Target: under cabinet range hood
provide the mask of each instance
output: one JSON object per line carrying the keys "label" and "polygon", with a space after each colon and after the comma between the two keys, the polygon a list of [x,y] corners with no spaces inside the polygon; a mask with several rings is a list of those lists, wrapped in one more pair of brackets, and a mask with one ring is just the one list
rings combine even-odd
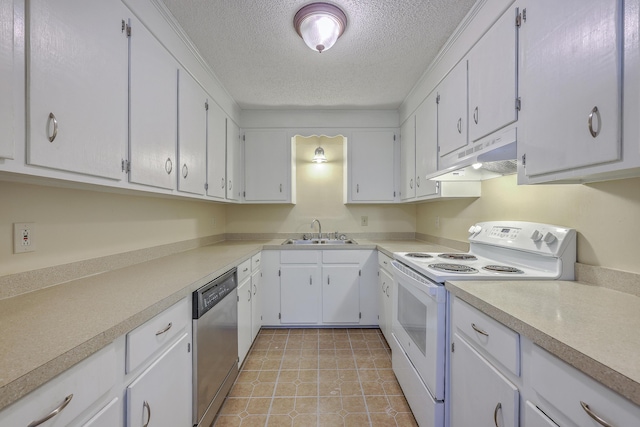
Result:
{"label": "under cabinet range hood", "polygon": [[516,127],[512,126],[494,133],[488,136],[446,155],[439,159],[439,171],[425,176],[426,179],[441,181],[478,181],[517,173],[517,148]]}

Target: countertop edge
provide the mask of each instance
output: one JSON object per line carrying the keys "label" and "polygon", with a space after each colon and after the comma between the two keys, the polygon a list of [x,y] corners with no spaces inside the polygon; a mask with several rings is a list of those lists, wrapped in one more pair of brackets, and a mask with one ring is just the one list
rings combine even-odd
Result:
{"label": "countertop edge", "polygon": [[575,368],[634,403],[640,406],[640,383],[603,364],[537,328],[472,294],[457,287],[454,283],[446,282],[444,287],[455,296],[468,303],[485,314],[527,338],[556,357]]}

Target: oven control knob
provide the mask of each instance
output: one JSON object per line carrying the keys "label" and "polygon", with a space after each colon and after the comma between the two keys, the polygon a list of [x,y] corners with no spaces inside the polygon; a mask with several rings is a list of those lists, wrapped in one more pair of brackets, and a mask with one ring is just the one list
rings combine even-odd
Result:
{"label": "oven control knob", "polygon": [[475,227],[477,226],[473,225],[468,229],[468,233],[473,235],[474,233],[475,235]]}
{"label": "oven control knob", "polygon": [[556,240],[556,236],[550,232],[548,232],[544,235],[543,239],[547,244],[551,244],[552,243]]}
{"label": "oven control knob", "polygon": [[543,236],[543,235],[540,231],[536,230],[532,233],[531,238],[534,242],[537,242],[541,240]]}

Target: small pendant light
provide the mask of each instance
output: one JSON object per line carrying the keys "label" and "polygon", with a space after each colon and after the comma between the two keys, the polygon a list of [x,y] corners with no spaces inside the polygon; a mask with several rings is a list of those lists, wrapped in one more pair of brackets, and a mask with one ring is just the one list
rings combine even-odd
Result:
{"label": "small pendant light", "polygon": [[301,8],[296,14],[294,18],[294,26],[297,32],[309,48],[321,53],[331,48],[342,34],[346,28],[347,22],[346,16],[342,10],[333,4],[319,2],[309,4]]}
{"label": "small pendant light", "polygon": [[312,160],[312,162],[317,163],[322,163],[327,162],[327,159],[324,152],[323,148],[319,146],[319,147],[316,148],[314,156]]}

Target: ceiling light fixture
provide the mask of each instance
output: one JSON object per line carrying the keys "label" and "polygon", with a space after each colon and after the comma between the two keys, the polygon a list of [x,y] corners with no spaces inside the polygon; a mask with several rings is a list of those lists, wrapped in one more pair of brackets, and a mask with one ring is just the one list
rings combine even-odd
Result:
{"label": "ceiling light fixture", "polygon": [[294,26],[297,32],[307,45],[310,48],[320,53],[331,48],[342,34],[346,28],[347,20],[345,13],[339,8],[332,4],[319,2],[309,4],[301,8],[296,14],[294,18]]}
{"label": "ceiling light fixture", "polygon": [[319,146],[319,147],[316,148],[312,162],[317,163],[322,163],[327,162],[327,159],[324,152],[323,148]]}

